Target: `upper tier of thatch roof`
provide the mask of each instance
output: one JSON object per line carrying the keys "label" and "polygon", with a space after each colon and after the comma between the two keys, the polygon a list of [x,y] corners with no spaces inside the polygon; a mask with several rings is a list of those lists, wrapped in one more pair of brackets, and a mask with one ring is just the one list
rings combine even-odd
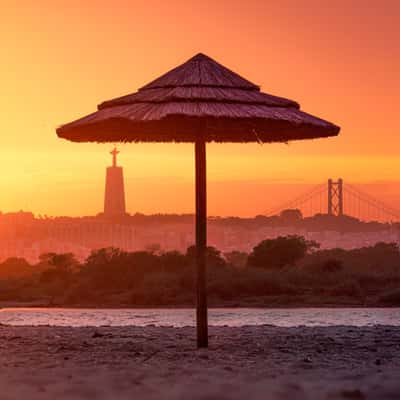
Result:
{"label": "upper tier of thatch roof", "polygon": [[199,53],[183,64],[175,68],[141,88],[141,90],[145,89],[190,86],[209,86],[231,88],[237,88],[251,90],[259,90],[258,86],[247,80],[204,54]]}
{"label": "upper tier of thatch roof", "polygon": [[220,142],[283,141],[331,136],[338,134],[340,128],[328,122],[301,111],[298,102],[260,92],[259,87],[206,56],[202,54],[198,54],[183,64],[143,87],[138,92],[101,103],[97,112],[61,127],[57,130],[58,136],[75,141],[160,141],[192,142],[198,139]]}
{"label": "upper tier of thatch roof", "polygon": [[275,107],[288,107],[299,108],[298,102],[260,92],[260,87],[252,83],[208,57],[200,53],[181,65],[168,72],[142,88],[137,92],[101,103],[97,109],[101,109],[121,105],[140,103],[190,102],[209,102],[259,104]]}
{"label": "upper tier of thatch roof", "polygon": [[189,102],[243,104],[265,105],[272,107],[301,108],[296,102],[283,98],[263,93],[258,90],[245,90],[237,88],[198,86],[185,86],[181,87],[171,87],[148,89],[143,89],[135,93],[124,96],[101,103],[98,107],[99,110],[115,106],[139,103],[157,103],[180,102]]}

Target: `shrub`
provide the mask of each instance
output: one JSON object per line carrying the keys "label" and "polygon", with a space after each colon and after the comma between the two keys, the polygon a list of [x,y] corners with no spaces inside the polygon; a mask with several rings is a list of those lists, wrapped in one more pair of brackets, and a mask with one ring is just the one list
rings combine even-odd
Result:
{"label": "shrub", "polygon": [[342,261],[337,259],[332,258],[327,260],[321,264],[320,268],[322,272],[326,272],[330,273],[337,272],[343,270],[343,263]]}
{"label": "shrub", "polygon": [[395,289],[383,294],[379,297],[379,301],[384,304],[394,306],[400,306],[400,289]]}
{"label": "shrub", "polygon": [[334,296],[344,296],[348,297],[359,298],[363,296],[363,294],[362,290],[360,286],[357,282],[351,281],[349,282],[345,282],[338,285],[334,287],[330,290],[330,294]]}

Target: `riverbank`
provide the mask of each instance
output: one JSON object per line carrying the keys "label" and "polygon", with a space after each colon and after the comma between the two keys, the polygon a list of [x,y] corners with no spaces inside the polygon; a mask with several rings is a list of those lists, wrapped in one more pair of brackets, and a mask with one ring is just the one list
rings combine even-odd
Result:
{"label": "riverbank", "polygon": [[0,326],[0,383],[3,398],[10,400],[23,398],[36,399],[129,399],[133,398],[150,399],[300,399],[394,399],[400,391],[400,328],[387,326],[357,328],[344,326],[283,328],[268,326],[252,326],[236,328],[210,327],[210,350],[195,350],[195,329],[190,327],[177,328],[163,327],[103,327],[99,328],[43,327],[20,327]]}
{"label": "riverbank", "polygon": [[[38,303],[43,306],[62,307],[108,308],[137,307],[190,307],[194,305],[196,296],[196,271],[194,265],[194,248],[183,254],[171,252],[157,254],[146,252],[124,252],[117,249],[104,249],[96,251],[81,265],[69,254],[45,254],[37,265],[28,265],[22,260],[6,261],[0,265],[0,302]],[[400,306],[400,250],[393,244],[378,244],[372,247],[348,251],[337,249],[314,252],[295,265],[280,268],[269,265],[267,257],[265,266],[237,268],[215,249],[211,249],[207,259],[208,269],[207,281],[208,303],[210,307],[295,307]]]}
{"label": "riverbank", "polygon": [[[256,296],[258,297],[230,301],[212,298],[209,299],[209,307],[218,308],[317,308],[359,308],[368,307],[385,308],[400,307],[400,293],[396,292],[394,296],[384,298],[377,296],[373,296],[364,299],[354,298],[350,296],[323,297],[314,295],[298,296],[294,295],[266,296]],[[85,308],[98,309],[151,309],[155,308],[164,309],[175,309],[190,308],[194,307],[194,301],[190,302],[151,303],[153,302],[133,304],[122,301],[105,301],[100,299],[94,302],[85,301],[70,303],[71,302],[43,299],[39,299],[31,301],[0,301],[0,308],[36,307],[49,308],[72,308],[81,309]]]}

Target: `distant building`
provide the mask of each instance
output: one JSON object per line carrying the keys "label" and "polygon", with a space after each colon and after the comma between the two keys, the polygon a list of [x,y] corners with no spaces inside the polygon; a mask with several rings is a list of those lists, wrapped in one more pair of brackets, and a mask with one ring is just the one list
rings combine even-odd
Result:
{"label": "distant building", "polygon": [[111,167],[107,167],[106,174],[105,196],[104,205],[104,216],[109,217],[119,217],[127,215],[126,214],[125,195],[123,173],[123,168],[117,165],[117,154],[120,152],[115,148],[111,153],[113,157],[113,163]]}

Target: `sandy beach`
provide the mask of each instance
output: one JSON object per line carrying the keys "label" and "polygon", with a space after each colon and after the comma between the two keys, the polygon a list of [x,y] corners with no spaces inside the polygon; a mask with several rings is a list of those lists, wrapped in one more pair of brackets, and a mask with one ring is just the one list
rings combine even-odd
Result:
{"label": "sandy beach", "polygon": [[0,327],[1,398],[5,400],[20,399],[195,399],[398,399],[400,391],[400,328],[385,326],[359,328],[351,327],[310,327],[282,328],[270,326],[253,326],[236,328],[214,327],[210,328],[210,350],[195,350],[195,328],[147,327],[108,327],[94,328],[42,327],[13,327],[4,325]]}

